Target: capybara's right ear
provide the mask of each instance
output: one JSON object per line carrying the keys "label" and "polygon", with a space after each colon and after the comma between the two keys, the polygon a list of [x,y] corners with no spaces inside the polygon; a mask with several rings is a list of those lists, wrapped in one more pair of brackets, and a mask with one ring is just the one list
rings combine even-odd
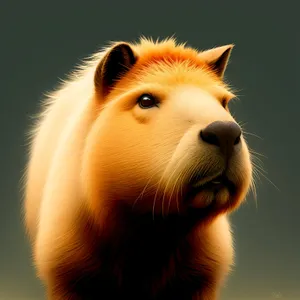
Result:
{"label": "capybara's right ear", "polygon": [[134,52],[131,46],[127,43],[123,42],[119,42],[112,46],[104,56],[99,63],[96,70],[94,78],[94,82],[97,93],[99,93],[103,97],[107,96],[118,80],[119,80],[124,76],[126,72],[130,70],[137,60],[137,56]]}

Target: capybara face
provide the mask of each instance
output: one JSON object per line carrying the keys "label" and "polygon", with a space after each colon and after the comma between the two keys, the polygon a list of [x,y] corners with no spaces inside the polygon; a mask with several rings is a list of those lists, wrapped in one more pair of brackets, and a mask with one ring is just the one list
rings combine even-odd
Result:
{"label": "capybara face", "polygon": [[134,211],[165,215],[212,207],[227,211],[236,208],[246,195],[250,185],[252,171],[249,152],[240,127],[229,112],[227,104],[234,96],[225,85],[217,73],[208,68],[206,64],[201,65],[201,53],[197,54],[196,63],[189,57],[180,56],[170,61],[163,59],[159,60],[158,53],[152,61],[150,54],[143,60],[142,54],[138,54],[138,47],[132,48],[127,57],[132,56],[132,62],[117,83],[109,90],[102,89],[102,98],[96,87],[95,106],[99,106],[99,112],[87,139],[83,162],[83,179],[86,192],[94,208],[103,207],[103,201],[119,201]]}

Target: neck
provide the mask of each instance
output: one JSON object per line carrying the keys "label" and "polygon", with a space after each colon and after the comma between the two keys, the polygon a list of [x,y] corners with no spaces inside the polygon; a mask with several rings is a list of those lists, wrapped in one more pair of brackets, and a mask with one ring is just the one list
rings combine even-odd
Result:
{"label": "neck", "polygon": [[97,222],[92,222],[90,218],[89,228],[93,228],[94,236],[93,238],[113,252],[116,251],[120,252],[123,249],[129,248],[131,252],[135,252],[135,246],[139,246],[139,249],[144,248],[151,249],[152,253],[157,250],[161,253],[162,247],[170,250],[177,247],[188,235],[192,230],[196,224],[208,221],[205,217],[207,211],[203,209],[201,214],[199,211],[191,211],[184,215],[172,214],[165,216],[157,215],[153,216],[152,212],[140,214],[128,207],[119,205],[112,207],[102,214],[101,223]]}
{"label": "neck", "polygon": [[155,216],[153,220],[152,213],[140,215],[136,214],[130,209],[121,206],[112,208],[104,214],[106,217],[102,219],[102,223],[100,226],[85,215],[85,227],[80,229],[80,244],[85,246],[85,252],[84,259],[88,261],[88,268],[92,274],[86,274],[89,279],[88,289],[93,290],[91,286],[92,282],[95,282],[95,287],[99,287],[100,282],[105,282],[101,289],[121,291],[124,293],[134,290],[139,294],[147,293],[152,294],[166,289],[168,283],[176,272],[182,251],[189,251],[189,246],[187,242],[187,237],[195,225],[197,219],[192,216],[169,215],[168,217]]}

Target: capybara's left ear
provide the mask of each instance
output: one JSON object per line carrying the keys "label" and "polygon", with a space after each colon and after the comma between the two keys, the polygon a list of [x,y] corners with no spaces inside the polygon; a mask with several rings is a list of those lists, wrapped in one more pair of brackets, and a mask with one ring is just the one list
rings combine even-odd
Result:
{"label": "capybara's left ear", "polygon": [[218,47],[204,51],[199,53],[199,57],[207,64],[214,73],[222,79],[224,75],[227,66],[232,50],[234,46],[233,44],[229,44],[231,45],[227,45]]}
{"label": "capybara's left ear", "polygon": [[119,80],[124,76],[126,72],[130,70],[137,60],[137,56],[132,48],[128,43],[122,42],[118,42],[108,50],[97,66],[94,78],[94,82],[97,93],[99,93],[103,97],[107,96],[118,80]]}

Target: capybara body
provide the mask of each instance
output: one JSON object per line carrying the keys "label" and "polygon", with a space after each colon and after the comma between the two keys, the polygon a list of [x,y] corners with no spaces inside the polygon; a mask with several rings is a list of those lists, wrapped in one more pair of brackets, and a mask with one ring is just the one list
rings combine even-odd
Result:
{"label": "capybara body", "polygon": [[234,260],[234,254],[228,214],[239,207],[246,196],[252,181],[252,171],[250,155],[241,130],[228,110],[228,103],[235,95],[222,80],[233,45],[228,45],[200,52],[170,39],[159,42],[142,39],[138,44],[117,42],[96,54],[78,70],[58,89],[47,98],[41,114],[31,133],[30,155],[25,178],[25,223],[32,246],[34,262],[39,278],[44,282],[49,300],[72,299],[187,299],[216,300]]}

